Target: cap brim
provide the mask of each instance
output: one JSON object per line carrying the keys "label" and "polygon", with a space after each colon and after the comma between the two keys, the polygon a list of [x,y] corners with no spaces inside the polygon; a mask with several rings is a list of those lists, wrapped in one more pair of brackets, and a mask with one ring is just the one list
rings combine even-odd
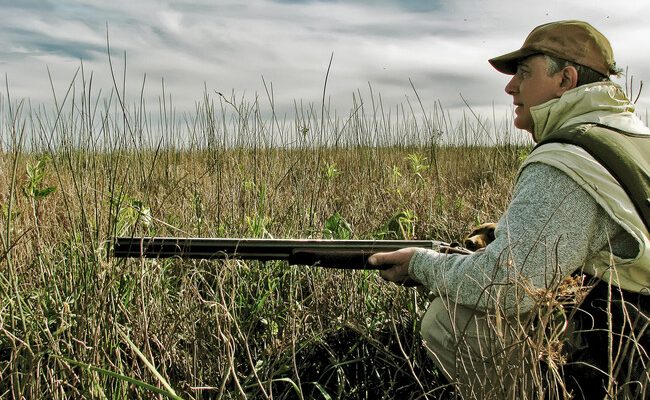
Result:
{"label": "cap brim", "polygon": [[516,73],[518,62],[522,59],[540,52],[532,49],[520,49],[513,52],[497,57],[488,60],[491,65],[498,71],[508,75],[513,75]]}

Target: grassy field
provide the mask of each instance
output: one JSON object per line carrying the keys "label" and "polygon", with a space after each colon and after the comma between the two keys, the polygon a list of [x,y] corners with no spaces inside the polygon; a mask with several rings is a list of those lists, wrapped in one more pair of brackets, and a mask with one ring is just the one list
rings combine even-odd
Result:
{"label": "grassy field", "polygon": [[177,116],[163,100],[155,118],[141,105],[125,107],[117,94],[96,98],[84,84],[59,100],[54,110],[30,110],[27,102],[2,102],[0,178],[0,398],[195,398],[446,398],[448,390],[420,345],[417,323],[428,303],[427,293],[384,283],[374,271],[343,271],[285,265],[281,262],[203,261],[113,259],[107,250],[114,235],[133,235],[289,238],[390,238],[458,240],[475,224],[496,220],[505,207],[516,171],[529,147],[494,138],[497,130],[477,118],[451,122],[442,110],[422,116],[405,107],[384,111],[374,100],[361,102],[344,118],[332,117],[330,109],[297,108],[292,120],[280,119],[254,102],[206,94],[193,115]]}

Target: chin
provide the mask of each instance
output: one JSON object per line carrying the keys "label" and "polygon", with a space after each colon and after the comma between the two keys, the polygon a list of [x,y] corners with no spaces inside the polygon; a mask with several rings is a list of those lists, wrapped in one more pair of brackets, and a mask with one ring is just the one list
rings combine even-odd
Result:
{"label": "chin", "polygon": [[532,133],[533,129],[531,125],[532,124],[528,124],[518,118],[514,118],[516,119],[513,121],[515,127],[519,129],[527,131],[531,133]]}

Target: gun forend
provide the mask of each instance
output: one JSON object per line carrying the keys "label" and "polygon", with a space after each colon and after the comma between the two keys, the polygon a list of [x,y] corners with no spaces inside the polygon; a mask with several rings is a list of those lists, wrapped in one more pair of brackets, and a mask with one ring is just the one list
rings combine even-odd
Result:
{"label": "gun forend", "polygon": [[449,246],[444,242],[429,240],[336,240],[314,239],[259,239],[237,238],[200,238],[178,237],[116,237],[113,244],[113,256],[121,258],[133,257],[158,258],[167,258],[174,257],[190,259],[235,259],[269,261],[274,260],[284,260],[293,265],[304,265],[352,269],[375,269],[379,268],[368,265],[368,259],[373,253],[392,251],[409,247],[417,247],[437,250]]}

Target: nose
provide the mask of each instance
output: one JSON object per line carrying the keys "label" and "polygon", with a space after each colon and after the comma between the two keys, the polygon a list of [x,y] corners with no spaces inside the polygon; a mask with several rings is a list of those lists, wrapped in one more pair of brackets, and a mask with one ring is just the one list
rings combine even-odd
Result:
{"label": "nose", "polygon": [[513,75],[513,76],[510,81],[509,81],[505,87],[505,92],[510,95],[515,95],[518,91],[518,80],[517,75]]}

